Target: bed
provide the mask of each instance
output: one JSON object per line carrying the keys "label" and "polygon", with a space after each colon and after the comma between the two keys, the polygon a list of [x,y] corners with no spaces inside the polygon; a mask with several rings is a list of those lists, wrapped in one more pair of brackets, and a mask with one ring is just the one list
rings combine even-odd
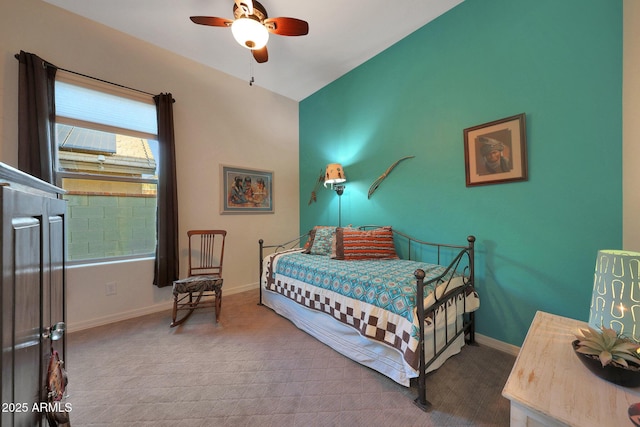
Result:
{"label": "bed", "polygon": [[416,404],[426,411],[430,406],[427,397],[426,374],[440,367],[449,357],[460,352],[465,343],[474,343],[474,312],[479,306],[479,298],[474,286],[474,236],[468,236],[466,245],[440,244],[421,241],[387,226],[338,227],[316,226],[308,233],[285,243],[269,244],[259,240],[260,264],[260,303],[292,321],[296,326],[354,361],[371,368],[408,387],[417,381]]}

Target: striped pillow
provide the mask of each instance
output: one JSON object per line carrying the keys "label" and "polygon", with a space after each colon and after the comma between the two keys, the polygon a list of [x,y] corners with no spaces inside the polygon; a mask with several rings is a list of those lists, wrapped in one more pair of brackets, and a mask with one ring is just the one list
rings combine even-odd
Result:
{"label": "striped pillow", "polygon": [[349,228],[339,228],[336,230],[335,243],[335,248],[332,252],[332,257],[336,259],[349,260],[388,259],[398,259],[393,239],[393,233],[391,227],[382,227],[372,230],[360,230]]}

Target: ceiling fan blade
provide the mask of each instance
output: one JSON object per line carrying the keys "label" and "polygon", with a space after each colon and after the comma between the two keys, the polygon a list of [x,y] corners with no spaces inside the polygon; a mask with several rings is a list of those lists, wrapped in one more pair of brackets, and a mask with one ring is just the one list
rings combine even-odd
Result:
{"label": "ceiling fan blade", "polygon": [[231,25],[234,21],[224,18],[215,17],[199,16],[190,16],[191,21],[197,24],[211,26],[223,27],[227,27]]}
{"label": "ceiling fan blade", "polygon": [[237,8],[241,9],[246,16],[252,15],[254,14],[253,9],[253,4],[252,0],[235,0],[235,5],[236,3]]}
{"label": "ceiling fan blade", "polygon": [[252,53],[255,60],[259,63],[263,63],[268,61],[268,53],[267,48],[265,45],[264,47],[260,49],[252,50]]}
{"label": "ceiling fan blade", "polygon": [[268,18],[264,20],[264,24],[269,32],[279,35],[286,36],[299,36],[308,34],[309,26],[307,22],[299,19],[286,17],[277,17],[275,18]]}

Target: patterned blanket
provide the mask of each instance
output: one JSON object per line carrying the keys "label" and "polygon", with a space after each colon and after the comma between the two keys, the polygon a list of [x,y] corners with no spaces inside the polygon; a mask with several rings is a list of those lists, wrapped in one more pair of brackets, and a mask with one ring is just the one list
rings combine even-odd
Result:
{"label": "patterned blanket", "polygon": [[[445,271],[445,267],[426,263],[399,259],[391,260],[342,261],[325,256],[304,254],[299,250],[290,250],[268,256],[264,259],[262,285],[267,289],[281,294],[309,308],[327,313],[338,320],[357,329],[361,335],[382,342],[399,350],[408,364],[416,370],[419,362],[417,353],[419,330],[416,312],[416,281],[414,273],[417,268],[426,272],[426,281],[440,275]],[[470,288],[458,297],[463,311],[473,311],[478,307],[477,294]],[[433,303],[433,288],[425,290],[425,308]],[[456,275],[447,289],[462,285],[462,276]],[[433,327],[433,313],[425,322],[427,330]],[[443,293],[442,284],[437,291],[438,297]],[[454,312],[460,311],[460,307],[456,307]]]}

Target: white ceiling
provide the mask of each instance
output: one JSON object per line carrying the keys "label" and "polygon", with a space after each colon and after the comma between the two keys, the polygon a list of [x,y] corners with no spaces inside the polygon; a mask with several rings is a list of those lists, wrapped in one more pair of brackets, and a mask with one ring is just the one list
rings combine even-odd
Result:
{"label": "white ceiling", "polygon": [[463,1],[459,0],[318,0],[314,1],[260,0],[270,17],[292,17],[309,22],[309,35],[297,37],[271,35],[268,43],[269,61],[262,64],[255,63],[249,51],[234,41],[230,28],[210,27],[193,24],[188,18],[195,15],[212,16],[233,19],[234,0],[43,0],[55,5],[229,74],[248,81],[254,76],[254,84],[297,101],[301,100],[369,59]]}

